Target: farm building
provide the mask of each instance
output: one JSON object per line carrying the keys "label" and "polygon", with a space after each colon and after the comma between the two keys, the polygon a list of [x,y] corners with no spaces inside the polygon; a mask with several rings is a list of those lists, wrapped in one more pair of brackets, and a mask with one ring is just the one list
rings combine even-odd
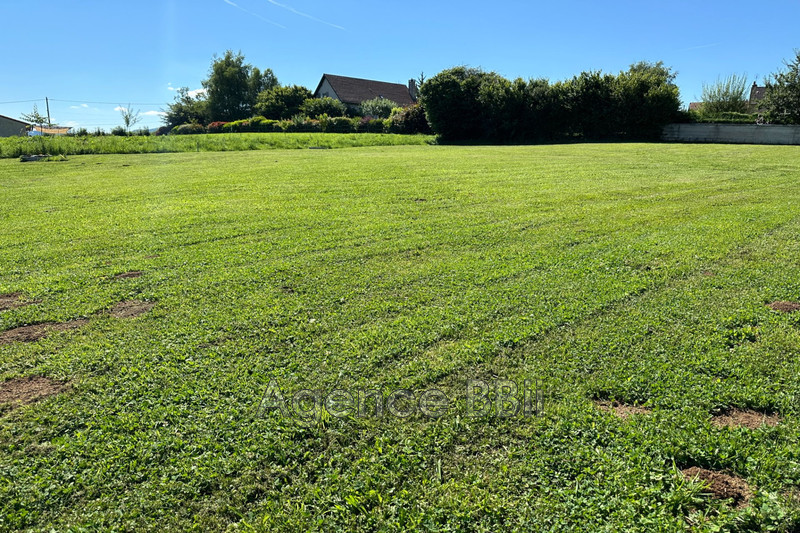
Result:
{"label": "farm building", "polygon": [[0,137],[22,136],[26,135],[29,124],[23,121],[5,116],[0,115]]}
{"label": "farm building", "polygon": [[358,106],[364,101],[376,98],[384,98],[392,101],[402,106],[406,106],[415,103],[417,96],[417,88],[415,80],[409,80],[408,86],[401,84],[327,74],[323,75],[314,93],[315,98],[329,97],[339,100],[349,106]]}

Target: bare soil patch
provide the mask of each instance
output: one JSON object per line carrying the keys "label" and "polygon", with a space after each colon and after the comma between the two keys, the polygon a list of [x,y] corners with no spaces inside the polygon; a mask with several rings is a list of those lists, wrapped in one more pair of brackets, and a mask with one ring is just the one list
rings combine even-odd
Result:
{"label": "bare soil patch", "polygon": [[137,278],[141,276],[143,272],[139,271],[130,271],[122,273],[114,275],[114,279],[118,279]]}
{"label": "bare soil patch", "polygon": [[133,318],[141,315],[149,311],[154,307],[155,303],[136,300],[129,300],[120,302],[114,305],[109,312],[114,318]]}
{"label": "bare soil patch", "polygon": [[752,492],[748,484],[741,478],[718,472],[697,467],[691,467],[681,471],[685,479],[704,482],[707,486],[708,493],[715,499],[733,499],[733,503],[738,507],[745,506],[752,496]]}
{"label": "bare soil patch", "polygon": [[649,414],[651,410],[644,407],[624,404],[614,401],[598,401],[596,402],[597,407],[604,411],[613,413],[621,419],[625,419],[632,415]]}
{"label": "bare soil patch", "polygon": [[781,420],[780,416],[776,414],[767,414],[752,410],[744,410],[733,408],[713,417],[711,423],[717,427],[744,427],[750,429],[757,429],[765,425],[773,427],[778,425]]}
{"label": "bare soil patch", "polygon": [[57,394],[62,392],[68,388],[68,383],[62,382],[39,376],[31,376],[33,377],[11,379],[0,384],[0,404],[11,404],[13,408],[15,406],[31,404],[43,398]]}
{"label": "bare soil patch", "polygon": [[7,344],[15,342],[32,342],[45,337],[55,332],[79,328],[89,323],[87,319],[78,319],[62,323],[49,322],[19,327],[0,333],[0,344]]}
{"label": "bare soil patch", "polygon": [[8,310],[20,307],[30,303],[23,302],[21,298],[23,294],[15,292],[15,293],[0,294],[0,311]]}
{"label": "bare soil patch", "polygon": [[781,312],[788,313],[794,312],[800,310],[800,303],[788,301],[776,301],[767,305],[770,309]]}
{"label": "bare soil patch", "polygon": [[710,271],[704,271],[703,270],[702,275],[708,277],[713,277],[717,275],[714,272]]}

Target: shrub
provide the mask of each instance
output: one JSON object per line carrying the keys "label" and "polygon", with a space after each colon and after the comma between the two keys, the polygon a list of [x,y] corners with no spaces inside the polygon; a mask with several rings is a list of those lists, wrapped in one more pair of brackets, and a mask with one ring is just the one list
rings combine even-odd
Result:
{"label": "shrub", "polygon": [[155,131],[154,135],[158,136],[170,134],[173,128],[169,126],[161,126]]}
{"label": "shrub", "polygon": [[89,135],[89,133],[86,128],[82,128],[84,127],[80,128],[75,132],[75,135],[81,137],[85,137]]}
{"label": "shrub", "polygon": [[384,119],[377,119],[366,116],[358,120],[356,124],[356,131],[359,133],[384,133]]}
{"label": "shrub", "polygon": [[150,132],[151,133],[149,129],[145,127],[142,127],[134,132],[134,135],[139,136],[150,136]]}
{"label": "shrub", "polygon": [[301,112],[301,107],[307,99],[312,98],[312,93],[305,87],[295,85],[288,87],[277,87],[263,92],[258,95],[257,102],[255,106],[255,110],[266,118],[276,120],[287,119]]}
{"label": "shrub", "polygon": [[198,134],[205,133],[205,129],[202,125],[198,124],[185,124],[174,127],[171,133],[176,134],[182,135],[191,134]]}
{"label": "shrub", "polygon": [[353,119],[345,117],[333,117],[325,120],[321,119],[320,123],[323,132],[330,133],[351,133],[355,132],[356,127],[354,122],[358,122],[358,119]]}
{"label": "shrub", "polygon": [[223,130],[223,126],[228,123],[227,122],[219,121],[218,121],[210,123],[207,127],[207,132],[210,133],[221,133]]}
{"label": "shrub", "polygon": [[419,104],[415,104],[404,108],[394,108],[390,117],[385,124],[385,131],[392,133],[409,134],[431,134],[430,126],[427,121],[423,107]]}
{"label": "shrub", "polygon": [[361,113],[365,116],[384,119],[389,117],[393,108],[398,107],[398,104],[390,100],[380,97],[379,97],[361,102]]}
{"label": "shrub", "polygon": [[111,135],[116,136],[127,136],[127,133],[124,127],[120,126],[115,126],[111,131]]}
{"label": "shrub", "polygon": [[302,113],[310,117],[318,117],[322,115],[326,115],[330,117],[336,117],[345,116],[347,112],[347,106],[340,101],[329,97],[313,98],[306,99],[300,108]]}

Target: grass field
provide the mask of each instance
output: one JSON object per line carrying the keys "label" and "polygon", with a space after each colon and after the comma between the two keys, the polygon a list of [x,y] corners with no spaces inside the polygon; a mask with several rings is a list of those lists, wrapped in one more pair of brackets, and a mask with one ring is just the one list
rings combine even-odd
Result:
{"label": "grass field", "polygon": [[169,153],[188,152],[267,150],[271,149],[328,148],[404,145],[424,145],[434,142],[434,136],[424,135],[355,134],[311,133],[236,133],[229,134],[172,135],[158,136],[99,136],[8,137],[0,139],[0,158],[17,158],[23,155],[40,154],[63,155]]}
{"label": "grass field", "polygon": [[[499,147],[414,146],[70,157],[67,162],[0,161],[0,291],[28,304],[0,312],[0,331],[46,322],[70,324],[34,342],[0,342],[0,398],[30,375],[50,378],[51,395],[21,405],[8,400],[0,415],[0,530],[379,530],[788,531],[800,529],[800,313],[773,311],[767,303],[800,301],[800,151],[795,147],[616,144],[563,146]],[[323,410],[299,390],[393,393],[398,402],[385,416],[333,416],[349,404],[345,392]],[[540,382],[545,410],[534,416],[507,416],[514,406],[505,380]],[[681,472],[693,467],[715,471],[750,486],[747,499],[726,499]],[[500,411],[469,417],[468,380],[499,386]],[[451,401],[450,411],[433,418],[407,401],[437,388]],[[717,423],[736,408],[770,415],[780,422],[749,428]],[[153,309],[132,319],[108,314],[117,302],[150,302]],[[277,385],[289,408],[271,409]]]}

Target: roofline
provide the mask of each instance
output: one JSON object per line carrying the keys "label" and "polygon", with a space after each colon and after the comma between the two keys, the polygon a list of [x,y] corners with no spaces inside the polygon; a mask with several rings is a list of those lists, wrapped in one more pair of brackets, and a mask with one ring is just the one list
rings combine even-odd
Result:
{"label": "roofline", "polygon": [[[324,73],[317,87],[313,93],[315,96],[321,88],[322,85],[325,80],[326,76],[329,74],[325,73]],[[337,98],[341,101],[341,99],[332,84],[329,83],[330,86]]]}
{"label": "roofline", "polygon": [[1,118],[14,121],[18,123],[23,124],[27,126],[28,126],[32,125],[28,123],[14,118],[3,115],[0,115],[0,119]]}

